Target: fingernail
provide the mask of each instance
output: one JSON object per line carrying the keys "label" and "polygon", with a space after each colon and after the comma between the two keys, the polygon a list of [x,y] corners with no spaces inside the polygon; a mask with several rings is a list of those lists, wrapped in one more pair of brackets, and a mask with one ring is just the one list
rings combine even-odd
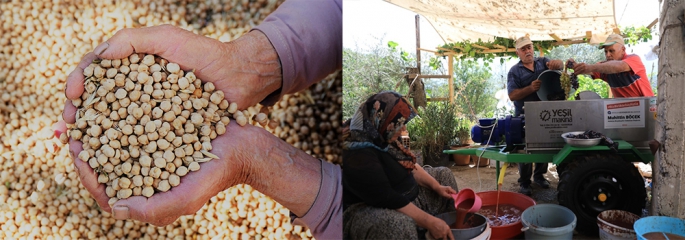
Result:
{"label": "fingernail", "polygon": [[93,52],[99,57],[105,51],[106,51],[109,46],[108,42],[103,42],[95,48]]}
{"label": "fingernail", "polygon": [[127,206],[115,206],[113,209],[112,214],[113,212],[113,217],[118,220],[124,220],[129,219],[130,216],[129,209]]}
{"label": "fingernail", "polygon": [[58,130],[54,130],[54,138],[55,138],[59,139],[61,134],[62,134],[62,132]]}

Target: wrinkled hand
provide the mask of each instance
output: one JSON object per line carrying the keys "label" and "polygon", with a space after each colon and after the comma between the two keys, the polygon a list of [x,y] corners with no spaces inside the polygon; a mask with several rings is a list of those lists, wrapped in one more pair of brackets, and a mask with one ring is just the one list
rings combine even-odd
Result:
{"label": "wrinkled hand", "polygon": [[[62,115],[64,120],[54,125],[56,135],[67,132],[66,123],[74,124],[77,109],[70,101],[80,97],[84,90],[84,78],[83,71],[94,59],[120,59],[135,53],[155,54],[179,65],[186,71],[193,70],[197,77],[206,82],[213,82],[217,89],[223,91],[228,101],[237,103],[240,110],[257,103],[280,87],[280,63],[275,52],[264,35],[258,31],[253,31],[230,43],[224,43],[169,25],[153,27],[121,30],[106,42],[99,45],[93,52],[86,54],[76,68],[68,76],[65,91],[67,99]],[[182,215],[195,213],[213,196],[241,179],[232,177],[241,175],[235,173],[239,162],[233,159],[222,157],[222,149],[246,153],[239,150],[262,143],[247,144],[235,134],[251,132],[269,133],[265,131],[254,130],[252,126],[240,128],[233,121],[226,129],[231,132],[231,138],[224,134],[211,142],[215,146],[223,146],[210,151],[222,159],[202,163],[200,171],[190,173],[182,179],[182,183],[168,192],[157,194],[150,198],[136,197],[118,201],[114,206],[115,219],[134,219],[158,225],[169,224]],[[105,191],[105,185],[97,183],[97,176],[87,163],[75,158],[82,150],[82,142],[69,139],[69,151],[83,184],[104,211],[112,212]],[[278,75],[270,75],[265,78],[263,74],[277,68]],[[264,51],[264,46],[271,47],[272,52]],[[233,161],[229,166],[226,162],[227,158]],[[267,61],[272,58],[276,61]]]}
{"label": "wrinkled hand", "polygon": [[537,79],[533,81],[530,86],[532,87],[534,91],[538,91],[539,90],[541,85],[541,81],[538,79]]}
{"label": "wrinkled hand", "polygon": [[575,63],[574,61],[574,68],[573,66],[574,73],[578,75],[581,74],[586,74],[591,73],[591,70],[589,69],[589,65],[584,63]]}
{"label": "wrinkled hand", "polygon": [[435,188],[434,191],[438,193],[440,196],[451,199],[452,198],[451,194],[455,194],[457,193],[455,190],[448,186],[442,186],[442,185]]}
{"label": "wrinkled hand", "polygon": [[[67,80],[66,95],[68,99],[75,99],[83,93],[84,85],[83,69],[89,65],[95,58],[106,59],[118,59],[127,57],[133,53],[155,54],[171,62],[178,63],[183,71],[188,71],[194,70],[194,74],[200,79],[206,82],[213,82],[217,90],[222,90],[228,101],[237,103],[240,110],[256,104],[281,87],[280,65],[277,54],[264,34],[259,31],[253,31],[232,42],[226,43],[190,32],[180,28],[169,25],[161,25],[152,27],[120,30],[110,39],[96,47],[94,51],[85,56],[74,71],[70,73]],[[71,104],[66,104],[65,111],[71,108]]]}
{"label": "wrinkled hand", "polygon": [[548,69],[557,70],[563,69],[563,62],[560,60],[550,60],[550,61],[546,63],[546,65]]}
{"label": "wrinkled hand", "polygon": [[432,237],[435,239],[448,239],[453,240],[455,236],[453,236],[450,228],[446,223],[446,222],[436,217],[431,216],[431,219],[428,220],[428,225],[427,229]]}
{"label": "wrinkled hand", "polygon": [[[211,142],[215,146],[222,146],[214,148],[211,152],[220,157],[220,159],[216,159],[200,164],[200,170],[192,172],[181,178],[182,183],[166,192],[155,193],[152,197],[136,196],[119,200],[111,208],[108,204],[109,197],[105,194],[105,185],[98,183],[96,174],[88,163],[77,158],[73,160],[79,175],[81,182],[94,198],[103,210],[112,213],[116,219],[132,219],[150,223],[157,226],[164,226],[172,223],[181,216],[195,213],[214,196],[220,192],[238,183],[244,182],[245,162],[237,156],[244,156],[258,149],[251,149],[260,143],[252,140],[260,138],[256,137],[269,133],[262,129],[249,125],[241,127],[233,120],[227,127],[228,134],[219,136]],[[81,143],[71,139],[70,144],[70,152],[79,152],[81,148]]]}

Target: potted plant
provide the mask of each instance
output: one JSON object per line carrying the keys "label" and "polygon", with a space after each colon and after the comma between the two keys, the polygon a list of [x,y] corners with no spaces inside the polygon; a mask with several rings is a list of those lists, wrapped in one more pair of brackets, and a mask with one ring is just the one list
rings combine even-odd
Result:
{"label": "potted plant", "polygon": [[[469,147],[471,142],[470,137],[470,130],[464,120],[461,120],[460,123],[455,132],[455,137],[450,146],[450,149],[455,150]],[[471,159],[471,155],[452,154],[451,156],[456,165],[460,166],[464,166],[469,165]]]}
{"label": "potted plant", "polygon": [[[461,122],[464,124],[459,128],[459,129],[457,133],[457,137],[465,140],[461,143],[465,143],[466,147],[481,147],[480,145],[474,146],[470,144],[474,144],[471,140],[470,131],[470,127],[468,126],[472,126],[475,124],[469,120],[465,120]],[[490,159],[489,161],[489,159],[473,155],[470,155],[470,161],[474,163],[473,164],[478,166],[481,167],[489,166]]]}
{"label": "potted plant", "polygon": [[414,149],[421,149],[422,155],[424,160],[424,164],[435,166],[447,166],[451,165],[448,156],[442,152],[448,149],[451,142],[456,138],[456,134],[460,121],[456,116],[457,110],[457,106],[446,102],[431,102],[424,108],[417,109],[419,117],[413,120],[408,126],[408,130],[413,144]]}

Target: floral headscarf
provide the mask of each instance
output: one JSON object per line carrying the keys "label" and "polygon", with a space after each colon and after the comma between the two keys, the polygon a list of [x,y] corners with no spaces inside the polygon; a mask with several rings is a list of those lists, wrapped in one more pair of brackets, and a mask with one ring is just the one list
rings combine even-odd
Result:
{"label": "floral headscarf", "polygon": [[349,133],[344,138],[343,149],[351,150],[372,147],[390,154],[403,166],[408,169],[413,169],[416,162],[416,157],[395,138],[391,143],[392,136],[399,132],[406,123],[416,116],[414,109],[409,102],[396,92],[385,91],[372,96],[364,103],[359,108],[349,122]]}

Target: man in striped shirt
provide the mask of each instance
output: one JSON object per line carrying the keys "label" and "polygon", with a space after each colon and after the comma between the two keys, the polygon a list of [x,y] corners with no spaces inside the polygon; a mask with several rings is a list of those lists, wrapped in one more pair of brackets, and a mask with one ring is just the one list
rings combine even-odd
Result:
{"label": "man in striped shirt", "polygon": [[595,79],[599,78],[607,82],[611,89],[612,93],[616,98],[631,97],[654,96],[649,80],[646,75],[645,68],[639,56],[632,54],[626,54],[623,38],[617,34],[611,34],[599,47],[605,50],[606,61],[595,64],[576,63],[573,69],[576,74],[583,74],[590,73]]}

